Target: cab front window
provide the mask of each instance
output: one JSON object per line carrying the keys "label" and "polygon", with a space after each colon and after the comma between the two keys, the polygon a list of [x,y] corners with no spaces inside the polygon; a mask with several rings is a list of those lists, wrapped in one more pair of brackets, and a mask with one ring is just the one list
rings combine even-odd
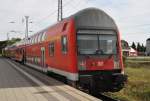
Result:
{"label": "cab front window", "polygon": [[85,34],[83,35],[78,35],[77,39],[78,41],[78,53],[81,54],[94,54],[103,55],[112,54],[116,54],[116,36],[114,35],[106,35],[102,34],[94,35],[90,34],[86,35]]}

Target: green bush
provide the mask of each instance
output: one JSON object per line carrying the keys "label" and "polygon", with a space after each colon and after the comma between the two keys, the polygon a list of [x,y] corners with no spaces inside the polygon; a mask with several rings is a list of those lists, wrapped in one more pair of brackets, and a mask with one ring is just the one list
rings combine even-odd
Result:
{"label": "green bush", "polygon": [[123,62],[125,67],[126,67],[126,63],[127,57],[126,56],[122,56]]}

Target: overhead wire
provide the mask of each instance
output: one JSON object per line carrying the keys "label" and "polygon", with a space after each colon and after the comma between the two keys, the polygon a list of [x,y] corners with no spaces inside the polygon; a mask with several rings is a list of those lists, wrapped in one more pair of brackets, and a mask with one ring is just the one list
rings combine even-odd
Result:
{"label": "overhead wire", "polygon": [[[82,6],[80,5],[86,6],[82,4],[84,4],[89,2],[93,0],[86,0],[86,2],[85,3],[81,2],[75,2],[75,0],[68,0],[68,2],[67,0],[65,4],[63,4],[63,8],[65,9],[65,12],[63,13],[68,14],[72,12],[73,11],[64,7],[66,7],[70,6],[70,5],[77,10],[79,10],[79,8],[77,7]],[[43,18],[37,22],[39,24],[48,18],[49,18],[53,17],[56,12],[57,14],[57,10],[54,11],[47,16]],[[145,24],[141,25],[137,25],[130,27],[127,28],[134,28],[132,27],[136,28],[139,27],[150,26],[150,24]],[[96,0],[96,1],[97,1],[98,0]],[[125,29],[125,28],[124,27],[124,29]]]}
{"label": "overhead wire", "polygon": [[[53,12],[48,15],[44,17],[35,23],[40,23],[47,19],[48,18],[52,18],[50,17],[54,16],[54,14],[58,12],[58,10],[54,10]],[[63,4],[63,7],[68,5],[71,1],[72,0],[68,0],[67,2]]]}
{"label": "overhead wire", "polygon": [[[77,2],[76,4],[74,3],[72,4],[71,2],[71,7],[72,5],[74,9],[75,7],[77,12],[80,8],[78,7],[82,5],[83,8],[85,5],[83,5],[83,2]],[[72,12],[72,10],[68,11],[70,10],[66,9],[68,10],[64,13],[68,14]],[[87,0],[84,4],[88,2]],[[71,0],[74,1],[76,0]],[[68,6],[70,6],[69,4]]]}

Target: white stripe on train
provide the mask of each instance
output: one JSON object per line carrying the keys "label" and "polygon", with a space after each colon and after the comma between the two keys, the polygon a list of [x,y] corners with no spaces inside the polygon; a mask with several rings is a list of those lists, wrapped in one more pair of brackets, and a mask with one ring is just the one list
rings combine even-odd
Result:
{"label": "white stripe on train", "polygon": [[67,77],[68,80],[77,81],[78,79],[78,73],[72,73],[65,71],[54,68],[50,67],[46,68],[44,68],[40,66],[35,65],[30,63],[24,63],[27,65],[39,70],[45,72],[49,71],[63,76]]}

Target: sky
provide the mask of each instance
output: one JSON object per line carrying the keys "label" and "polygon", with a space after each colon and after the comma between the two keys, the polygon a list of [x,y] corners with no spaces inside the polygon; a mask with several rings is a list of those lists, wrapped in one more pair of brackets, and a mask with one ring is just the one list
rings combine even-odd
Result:
{"label": "sky", "polygon": [[[146,39],[150,37],[150,0],[144,0],[140,1],[134,0],[63,0],[63,16],[64,18],[69,16],[85,8],[91,7],[95,7],[100,9],[104,11],[112,17],[116,22],[118,27],[121,34],[121,39],[128,41],[130,45],[134,41],[135,43],[139,42],[145,44],[146,40]],[[0,41],[2,40],[6,40],[7,38],[7,33],[9,33],[9,38],[19,37],[24,38],[25,28],[24,16],[29,16],[29,22],[33,22],[29,24],[29,30],[33,32],[29,32],[29,36],[45,28],[50,25],[56,23],[57,19],[57,0],[0,0]],[[9,23],[11,22],[16,22],[14,23]]]}

